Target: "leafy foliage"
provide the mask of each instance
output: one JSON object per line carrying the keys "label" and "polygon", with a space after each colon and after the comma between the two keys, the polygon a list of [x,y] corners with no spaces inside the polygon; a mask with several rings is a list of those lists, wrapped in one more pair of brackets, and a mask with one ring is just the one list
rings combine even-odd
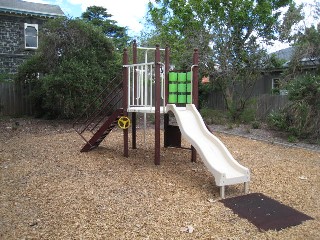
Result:
{"label": "leafy foliage", "polygon": [[114,51],[114,47],[112,41],[105,37],[104,33],[98,28],[79,19],[74,20],[63,18],[48,21],[42,34],[39,48],[36,54],[22,65],[19,70],[17,76],[17,81],[30,82],[34,85],[32,96],[37,107],[38,112],[38,116],[45,116],[51,118],[72,118],[80,114],[84,109],[106,85],[111,78],[116,75],[119,70],[119,58]]}
{"label": "leafy foliage", "polygon": [[288,86],[289,94],[289,99],[291,100],[291,104],[281,111],[273,113],[269,116],[269,123],[277,129],[289,132],[292,136],[300,138],[320,139],[320,135],[320,75],[307,74],[307,75],[298,77],[290,82]]}
{"label": "leafy foliage", "polygon": [[285,74],[286,84],[289,94],[290,105],[281,112],[271,117],[274,126],[275,126],[279,129],[290,132],[294,137],[303,138],[309,138],[320,139],[320,54],[320,23],[316,26],[312,26],[303,30],[305,31],[298,32],[295,37],[296,40],[294,45],[295,51],[293,57]]}
{"label": "leafy foliage", "polygon": [[12,79],[14,75],[9,73],[0,73],[0,84],[2,82],[11,81],[11,79]]}
{"label": "leafy foliage", "polygon": [[207,124],[221,124],[219,125],[225,124],[229,121],[228,116],[226,116],[225,112],[221,111],[222,110],[218,110],[207,108],[202,108],[200,111],[201,115]]}
{"label": "leafy foliage", "polygon": [[[257,79],[260,75],[261,69],[266,66],[268,59],[265,52],[257,42],[262,42],[269,44],[280,37],[280,33],[291,28],[300,18],[299,11],[290,0],[267,0],[263,1],[247,0],[219,1],[211,0],[207,1],[193,0],[158,0],[153,3],[149,3],[149,22],[154,28],[153,40],[157,38],[160,42],[171,45],[172,57],[179,63],[173,62],[177,66],[184,67],[190,65],[190,61],[193,47],[199,48],[201,74],[210,76],[214,81],[215,88],[219,88],[223,94],[227,108],[235,121],[239,120],[240,116],[247,106]],[[281,8],[290,6],[283,22],[281,22]]]}
{"label": "leafy foliage", "polygon": [[91,6],[87,8],[87,9],[83,14],[82,12],[82,17],[85,21],[90,23],[94,25],[95,26],[101,27],[102,31],[104,32],[106,36],[113,40],[117,49],[121,50],[126,47],[128,40],[129,42],[129,37],[127,33],[127,29],[124,27],[118,26],[116,21],[109,19],[113,16],[112,15],[108,13],[106,8],[101,7],[97,6]]}
{"label": "leafy foliage", "polygon": [[278,58],[275,54],[271,54],[269,57],[269,61],[267,66],[266,64],[266,68],[282,68],[283,66],[286,62],[286,60]]}
{"label": "leafy foliage", "polygon": [[289,70],[287,74],[289,78],[294,78],[295,75],[299,74],[303,68],[305,68],[304,62],[308,62],[309,66],[317,68],[319,74],[320,48],[319,44],[320,40],[320,23],[316,26],[312,26],[308,28],[305,28],[305,30],[296,34],[296,41],[294,45],[295,51],[291,61]]}

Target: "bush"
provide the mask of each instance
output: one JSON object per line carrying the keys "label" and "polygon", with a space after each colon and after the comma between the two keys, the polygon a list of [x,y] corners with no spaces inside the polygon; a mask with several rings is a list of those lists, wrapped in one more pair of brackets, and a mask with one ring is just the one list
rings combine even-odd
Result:
{"label": "bush", "polygon": [[259,129],[261,126],[261,122],[255,120],[255,122],[254,120],[251,124],[253,129]]}
{"label": "bush", "polygon": [[268,117],[267,119],[268,125],[278,130],[285,131],[289,130],[288,129],[288,124],[286,120],[286,115],[283,111],[279,111],[277,112],[271,112]]}
{"label": "bush", "polygon": [[107,85],[110,79],[120,72],[120,59],[115,50],[112,41],[105,36],[101,29],[83,21],[78,19],[75,20],[63,18],[48,21],[43,32],[42,39],[37,53],[23,64],[19,69],[17,80],[24,82],[31,82],[33,86],[32,98],[36,107],[38,117],[55,118],[73,118],[79,116],[88,105]]}
{"label": "bush", "polygon": [[246,107],[243,111],[240,116],[240,121],[243,123],[253,123],[251,122],[255,121],[256,117],[256,113],[255,109],[251,108],[253,107],[247,106],[249,107]]}
{"label": "bush", "polygon": [[220,110],[212,109],[208,108],[204,108],[200,110],[200,113],[204,120],[207,124],[215,124],[222,125],[227,123],[228,121],[228,117],[226,113]]}
{"label": "bush", "polygon": [[0,73],[0,84],[2,82],[11,81],[14,77],[14,75],[9,73]]}
{"label": "bush", "polygon": [[319,139],[320,137],[320,76],[310,75],[304,75],[294,80],[288,85],[289,93],[289,100],[291,100],[291,104],[281,111],[271,113],[268,118],[268,122],[270,126],[274,127],[279,130],[285,131],[291,134],[292,137],[301,138]]}

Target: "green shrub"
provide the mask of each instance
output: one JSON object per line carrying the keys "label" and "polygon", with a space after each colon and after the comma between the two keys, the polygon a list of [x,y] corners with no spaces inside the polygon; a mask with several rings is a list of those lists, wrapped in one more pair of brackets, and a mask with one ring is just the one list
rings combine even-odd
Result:
{"label": "green shrub", "polygon": [[300,138],[320,138],[319,128],[320,130],[320,75],[313,75],[309,74],[307,75],[301,76],[294,80],[290,82],[288,86],[289,94],[289,100],[292,102],[286,110],[286,114],[290,117],[291,123],[290,121],[289,132]]}
{"label": "green shrub", "polygon": [[0,73],[0,82],[12,81],[10,80],[14,79],[14,74],[6,73]]}
{"label": "green shrub", "polygon": [[288,128],[286,118],[286,114],[284,112],[280,111],[278,112],[274,111],[270,113],[267,119],[267,122],[269,126],[274,128],[278,130],[287,131]]}
{"label": "green shrub", "polygon": [[278,130],[284,131],[289,133],[291,137],[301,138],[320,139],[320,133],[319,131],[320,127],[320,76],[305,75],[298,78],[294,80],[288,85],[289,89],[289,98],[291,101],[289,105],[284,109],[280,111],[271,113],[268,118],[268,124]]}
{"label": "green shrub", "polygon": [[32,83],[33,87],[32,98],[36,107],[36,114],[38,117],[53,118],[73,118],[79,116],[83,111],[102,90],[107,86],[109,82],[121,68],[120,67],[119,57],[114,48],[112,41],[105,36],[101,29],[83,21],[78,19],[72,19],[61,18],[48,21],[43,32],[41,44],[36,54],[21,65],[17,77],[17,81]]}
{"label": "green shrub", "polygon": [[207,124],[215,124],[222,125],[227,123],[228,122],[228,118],[227,114],[223,111],[214,109],[206,108],[202,108],[200,111],[200,113],[202,117]]}
{"label": "green shrub", "polygon": [[297,137],[293,135],[289,135],[288,138],[288,142],[293,143],[298,142],[298,141]]}
{"label": "green shrub", "polygon": [[243,123],[250,123],[254,121],[255,119],[255,110],[253,108],[249,107],[247,107],[247,109],[246,107],[242,113],[241,113],[240,117],[240,121]]}
{"label": "green shrub", "polygon": [[253,129],[259,129],[261,125],[261,122],[260,122],[256,120],[251,123]]}

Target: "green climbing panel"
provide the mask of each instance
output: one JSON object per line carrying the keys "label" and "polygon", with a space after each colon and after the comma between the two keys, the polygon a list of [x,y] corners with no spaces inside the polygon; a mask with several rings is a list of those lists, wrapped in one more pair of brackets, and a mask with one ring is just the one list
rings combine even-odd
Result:
{"label": "green climbing panel", "polygon": [[186,86],[187,74],[185,72],[181,72],[179,73],[178,74],[178,103],[186,103]]}
{"label": "green climbing panel", "polygon": [[178,76],[176,72],[169,72],[169,90],[168,103],[177,103],[177,90],[178,85],[177,84]]}
{"label": "green climbing panel", "polygon": [[169,72],[169,82],[168,91],[169,89],[168,98],[168,103],[177,103],[182,104],[191,103],[192,101],[191,93],[192,91],[192,72]]}

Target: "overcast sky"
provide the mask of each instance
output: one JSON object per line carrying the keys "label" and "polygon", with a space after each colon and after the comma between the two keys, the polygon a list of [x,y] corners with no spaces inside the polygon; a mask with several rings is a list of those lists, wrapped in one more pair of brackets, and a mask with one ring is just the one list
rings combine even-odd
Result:
{"label": "overcast sky", "polygon": [[[138,35],[143,28],[142,20],[145,15],[147,11],[147,5],[150,0],[24,0],[26,1],[59,5],[67,16],[74,17],[80,17],[82,13],[90,6],[102,6],[106,8],[108,12],[113,15],[113,20],[116,20],[120,26],[128,27],[130,35]],[[314,20],[312,17],[312,11],[307,6],[305,9],[306,21],[306,25],[310,25]],[[306,4],[310,3],[314,3],[314,0],[294,0],[298,4],[304,3]],[[272,49],[277,50],[287,46],[279,44]]]}

